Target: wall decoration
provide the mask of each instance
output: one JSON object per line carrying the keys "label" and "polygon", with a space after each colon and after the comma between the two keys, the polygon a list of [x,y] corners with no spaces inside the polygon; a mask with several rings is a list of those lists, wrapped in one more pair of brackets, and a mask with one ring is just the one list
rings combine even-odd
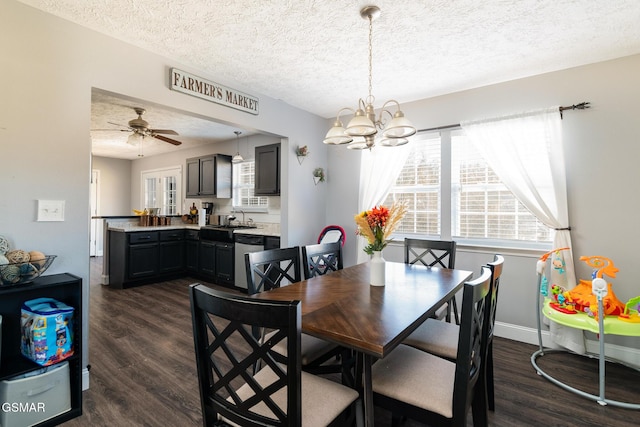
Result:
{"label": "wall decoration", "polygon": [[298,160],[299,164],[301,165],[305,157],[309,155],[311,153],[309,153],[307,145],[303,145],[305,146],[297,146],[296,150],[295,150]]}
{"label": "wall decoration", "polygon": [[324,182],[326,177],[324,170],[322,167],[318,167],[314,169],[313,174],[314,184],[316,185],[320,182]]}

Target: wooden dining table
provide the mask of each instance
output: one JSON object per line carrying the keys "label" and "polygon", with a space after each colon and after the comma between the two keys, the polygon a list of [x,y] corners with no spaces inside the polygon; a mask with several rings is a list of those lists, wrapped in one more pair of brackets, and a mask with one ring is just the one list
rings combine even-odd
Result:
{"label": "wooden dining table", "polygon": [[412,332],[453,296],[472,275],[471,271],[386,262],[385,286],[370,286],[369,281],[369,263],[362,263],[320,276],[257,294],[252,297],[261,299],[301,301],[302,321],[302,332],[335,343],[355,351],[359,359],[357,365],[360,371],[357,376],[362,378],[362,394],[364,406],[364,424],[373,427],[374,418],[371,367],[375,360],[384,358]]}

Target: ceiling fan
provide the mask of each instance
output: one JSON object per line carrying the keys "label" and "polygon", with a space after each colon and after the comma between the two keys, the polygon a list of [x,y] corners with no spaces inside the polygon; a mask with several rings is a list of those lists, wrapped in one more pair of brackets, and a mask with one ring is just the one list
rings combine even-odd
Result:
{"label": "ceiling fan", "polygon": [[164,136],[159,134],[178,135],[177,131],[165,129],[153,129],[149,127],[149,123],[142,118],[142,116],[146,111],[144,108],[134,107],[134,111],[138,114],[138,117],[129,121],[127,126],[126,126],[111,122],[107,123],[122,127],[127,127],[127,129],[122,129],[122,131],[133,132],[133,134],[143,138],[146,137],[152,137],[177,146],[182,144],[181,142]]}

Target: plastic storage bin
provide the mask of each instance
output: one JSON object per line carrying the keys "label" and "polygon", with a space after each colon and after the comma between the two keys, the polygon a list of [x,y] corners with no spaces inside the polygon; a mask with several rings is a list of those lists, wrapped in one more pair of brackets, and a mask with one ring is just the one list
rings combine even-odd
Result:
{"label": "plastic storage bin", "polygon": [[71,410],[69,363],[64,362],[59,364],[31,372],[8,380],[0,381],[0,427],[20,427],[31,426]]}

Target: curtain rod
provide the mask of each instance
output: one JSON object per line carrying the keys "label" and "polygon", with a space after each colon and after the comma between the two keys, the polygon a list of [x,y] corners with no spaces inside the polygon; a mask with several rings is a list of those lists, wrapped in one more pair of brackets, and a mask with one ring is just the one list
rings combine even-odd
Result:
{"label": "curtain rod", "polygon": [[443,130],[455,128],[459,128],[460,126],[460,124],[451,124],[453,125],[448,125],[430,128],[424,129],[420,129],[416,132],[427,132]]}
{"label": "curtain rod", "polygon": [[[562,120],[563,117],[563,111],[568,110],[582,110],[586,109],[591,108],[590,102],[583,102],[569,106],[559,106],[559,112]],[[454,124],[435,127],[432,128],[420,129],[416,132],[429,132],[449,129],[462,127],[459,123],[458,124]]]}
{"label": "curtain rod", "polygon": [[561,120],[563,117],[563,111],[568,110],[574,110],[579,109],[577,110],[582,110],[590,108],[590,102],[583,102],[569,106],[563,106],[559,107],[559,109]]}

